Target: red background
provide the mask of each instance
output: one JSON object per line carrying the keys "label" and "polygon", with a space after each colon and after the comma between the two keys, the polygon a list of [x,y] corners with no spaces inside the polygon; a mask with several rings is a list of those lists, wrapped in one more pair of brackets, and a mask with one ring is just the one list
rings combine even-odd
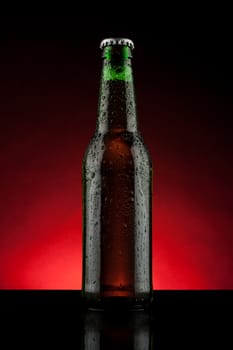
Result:
{"label": "red background", "polygon": [[99,43],[101,39],[110,35],[131,37],[135,43],[134,70],[140,130],[152,156],[154,169],[153,213],[153,283],[155,289],[233,289],[232,187],[233,183],[232,150],[232,80],[231,55],[227,43],[229,30],[222,27],[222,38],[218,38],[213,26],[207,31],[204,26],[198,32],[194,22],[184,29],[153,23],[138,29],[136,24],[125,23],[120,31],[109,22],[91,19],[93,26],[88,32],[84,26],[85,21],[75,17],[1,17],[0,74],[0,127],[0,289],[81,289],[82,231],[81,165],[83,154],[95,128],[101,61]]}

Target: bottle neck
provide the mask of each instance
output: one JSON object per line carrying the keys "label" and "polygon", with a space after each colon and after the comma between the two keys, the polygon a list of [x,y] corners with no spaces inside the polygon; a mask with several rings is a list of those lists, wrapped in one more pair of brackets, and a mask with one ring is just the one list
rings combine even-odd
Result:
{"label": "bottle neck", "polygon": [[108,46],[103,51],[103,62],[100,91],[98,114],[98,121],[97,128],[98,132],[103,132],[112,131],[110,132],[127,131],[133,132],[137,131],[137,121],[135,101],[133,77],[132,71],[131,58],[132,57],[130,48],[126,46]]}

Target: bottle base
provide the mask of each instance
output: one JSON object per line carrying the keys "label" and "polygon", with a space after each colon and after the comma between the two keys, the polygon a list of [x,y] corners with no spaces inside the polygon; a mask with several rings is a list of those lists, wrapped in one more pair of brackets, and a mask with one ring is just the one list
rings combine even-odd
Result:
{"label": "bottle base", "polygon": [[85,309],[96,311],[112,311],[116,312],[129,311],[149,311],[152,300],[152,295],[148,295],[137,297],[122,297],[117,296],[107,297],[101,297],[94,295],[91,293],[86,293],[82,296]]}

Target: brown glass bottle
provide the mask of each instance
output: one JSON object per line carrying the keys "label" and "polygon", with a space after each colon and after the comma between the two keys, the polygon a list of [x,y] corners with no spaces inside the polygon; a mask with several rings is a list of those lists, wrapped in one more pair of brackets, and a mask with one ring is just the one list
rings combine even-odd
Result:
{"label": "brown glass bottle", "polygon": [[83,268],[82,295],[90,308],[111,308],[115,306],[139,309],[149,305],[152,293],[151,238],[151,185],[152,169],[150,156],[138,131],[131,60],[133,45],[131,39],[104,39],[101,44],[103,63],[99,102],[97,128],[84,156],[83,165]]}

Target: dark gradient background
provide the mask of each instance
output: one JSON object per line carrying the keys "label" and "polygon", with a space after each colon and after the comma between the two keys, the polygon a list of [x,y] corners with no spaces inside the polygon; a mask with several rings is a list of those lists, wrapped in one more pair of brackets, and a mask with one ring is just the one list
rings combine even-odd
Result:
{"label": "dark gradient background", "polygon": [[99,40],[109,36],[125,36],[133,39],[136,47],[133,61],[140,130],[153,158],[154,172],[153,211],[153,281],[155,289],[233,289],[233,217],[232,114],[233,110],[232,89],[233,82],[231,25],[227,23],[219,25],[215,19],[192,20],[187,19],[186,23],[163,21],[157,15],[142,26],[136,19],[130,24],[126,18],[122,23],[97,17],[39,17],[1,17],[0,33],[0,289],[81,289],[82,231],[81,165],[84,152],[95,128],[101,63]]}

